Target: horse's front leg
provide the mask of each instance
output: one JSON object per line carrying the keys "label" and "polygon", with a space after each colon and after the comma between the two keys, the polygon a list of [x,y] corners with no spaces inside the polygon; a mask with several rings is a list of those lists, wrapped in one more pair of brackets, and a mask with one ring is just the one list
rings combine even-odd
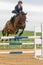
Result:
{"label": "horse's front leg", "polygon": [[24,31],[24,30],[23,28],[22,30],[19,34],[20,37],[23,33]]}

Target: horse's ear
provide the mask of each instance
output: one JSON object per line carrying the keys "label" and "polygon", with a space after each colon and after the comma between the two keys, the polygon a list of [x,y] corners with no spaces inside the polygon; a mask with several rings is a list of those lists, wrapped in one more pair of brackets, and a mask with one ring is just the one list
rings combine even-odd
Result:
{"label": "horse's ear", "polygon": [[24,14],[27,15],[27,13]]}

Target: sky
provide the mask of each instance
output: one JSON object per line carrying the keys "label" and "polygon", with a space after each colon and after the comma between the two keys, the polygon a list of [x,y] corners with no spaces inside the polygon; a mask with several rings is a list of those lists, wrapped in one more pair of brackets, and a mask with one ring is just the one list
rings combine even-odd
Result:
{"label": "sky", "polygon": [[[43,0],[22,0],[23,2],[23,11],[26,12],[27,12],[27,21],[29,22],[26,22],[26,30],[33,30],[34,25],[38,25],[43,23]],[[3,29],[7,21],[11,19],[10,18],[15,14],[12,14],[12,9],[13,11],[16,4],[17,4],[19,0],[0,0],[0,30]]]}

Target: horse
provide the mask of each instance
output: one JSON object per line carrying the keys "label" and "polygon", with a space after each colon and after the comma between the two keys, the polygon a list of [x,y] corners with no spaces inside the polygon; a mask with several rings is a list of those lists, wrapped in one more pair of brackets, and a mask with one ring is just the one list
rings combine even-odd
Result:
{"label": "horse", "polygon": [[20,37],[22,35],[24,30],[26,26],[26,15],[27,13],[22,12],[18,14],[14,19],[14,24],[13,22],[14,26],[14,28],[11,23],[11,19],[8,21],[7,22],[5,25],[5,26],[2,31],[2,35],[5,36],[7,34],[8,37],[10,33],[11,34],[18,34],[19,30],[21,29],[22,30],[19,34]]}

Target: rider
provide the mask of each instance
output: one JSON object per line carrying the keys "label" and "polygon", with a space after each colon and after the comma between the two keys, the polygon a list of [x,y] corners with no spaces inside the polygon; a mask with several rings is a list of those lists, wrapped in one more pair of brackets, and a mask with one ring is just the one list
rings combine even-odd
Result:
{"label": "rider", "polygon": [[[23,11],[22,4],[24,3],[22,1],[18,1],[18,4],[15,6],[15,10],[12,11],[12,13],[16,14],[16,15]],[[13,21],[16,16],[14,15],[11,20],[11,21],[13,25]]]}

